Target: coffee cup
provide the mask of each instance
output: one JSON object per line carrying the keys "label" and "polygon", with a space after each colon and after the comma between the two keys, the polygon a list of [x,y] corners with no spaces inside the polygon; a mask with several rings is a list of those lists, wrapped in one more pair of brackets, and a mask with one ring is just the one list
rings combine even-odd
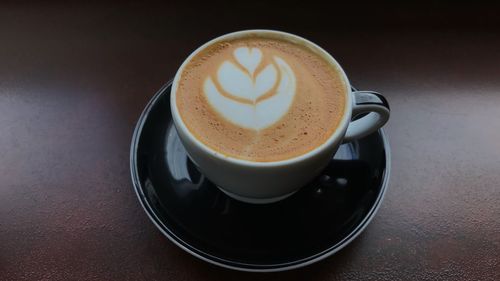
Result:
{"label": "coffee cup", "polygon": [[224,35],[209,41],[191,53],[179,68],[174,78],[171,93],[171,110],[174,123],[181,141],[189,157],[202,173],[222,191],[232,198],[249,203],[269,203],[281,200],[291,195],[313,179],[326,167],[341,144],[361,138],[376,131],[388,121],[390,113],[389,105],[382,95],[369,91],[352,91],[348,78],[338,62],[328,53],[317,45],[301,37],[285,32],[270,30],[245,30]]}

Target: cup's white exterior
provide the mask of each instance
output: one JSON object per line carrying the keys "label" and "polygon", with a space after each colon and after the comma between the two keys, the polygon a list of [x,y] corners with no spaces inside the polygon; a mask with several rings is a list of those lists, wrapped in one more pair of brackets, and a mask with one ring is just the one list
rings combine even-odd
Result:
{"label": "cup's white exterior", "polygon": [[[296,191],[302,186],[312,180],[329,162],[341,143],[350,121],[353,104],[350,84],[343,70],[331,55],[315,44],[303,38],[288,33],[269,30],[248,30],[228,34],[214,39],[201,46],[186,59],[177,72],[173,82],[171,93],[171,109],[174,123],[180,138],[189,156],[205,176],[227,193],[236,198],[244,201],[259,203],[277,201]],[[255,162],[233,158],[217,152],[197,140],[189,131],[183,122],[176,105],[176,94],[181,73],[186,65],[195,55],[208,46],[223,40],[245,37],[253,34],[274,38],[280,38],[303,45],[320,55],[334,67],[343,78],[346,90],[344,114],[336,131],[328,138],[326,142],[309,152],[300,156],[281,161],[271,162]]]}

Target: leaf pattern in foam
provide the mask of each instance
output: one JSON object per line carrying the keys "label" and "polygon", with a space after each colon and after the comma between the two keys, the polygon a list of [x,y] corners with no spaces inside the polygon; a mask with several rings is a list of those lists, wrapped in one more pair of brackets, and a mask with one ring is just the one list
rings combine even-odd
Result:
{"label": "leaf pattern in foam", "polygon": [[236,97],[242,98],[250,101],[254,101],[253,92],[253,83],[251,78],[244,72],[239,68],[229,61],[225,61],[220,67],[217,74],[217,79],[224,91]]}
{"label": "leaf pattern in foam", "polygon": [[[248,73],[228,60],[221,64],[216,77],[223,90],[233,98],[221,94],[213,80],[209,77],[205,80],[204,87],[204,91],[208,101],[213,108],[229,121],[239,126],[251,129],[260,130],[272,125],[282,118],[289,109],[293,102],[296,91],[296,78],[290,66],[282,59],[278,57],[274,57],[276,67],[273,63],[268,65],[257,75],[254,83]],[[256,103],[257,99],[271,90],[275,86],[277,86],[275,93],[266,99]],[[248,104],[232,99],[235,97],[241,98],[253,102],[253,104]],[[277,81],[278,77],[278,70],[280,74],[280,81]]]}
{"label": "leaf pattern in foam", "polygon": [[256,78],[254,92],[255,94],[254,99],[256,100],[260,97],[265,94],[270,90],[271,90],[276,83],[277,77],[277,71],[274,65],[270,64],[264,68],[257,76]]}
{"label": "leaf pattern in foam", "polygon": [[269,98],[262,101],[256,105],[255,122],[255,129],[262,129],[275,123],[283,117],[288,111],[294,99],[296,88],[296,79],[292,70],[284,60],[278,57],[274,58],[278,66],[282,75],[275,94]]}
{"label": "leaf pattern in foam", "polygon": [[204,91],[208,101],[213,108],[225,118],[231,122],[240,126],[247,128],[255,128],[255,111],[253,106],[235,101],[220,94],[211,78],[206,78],[204,85]]}

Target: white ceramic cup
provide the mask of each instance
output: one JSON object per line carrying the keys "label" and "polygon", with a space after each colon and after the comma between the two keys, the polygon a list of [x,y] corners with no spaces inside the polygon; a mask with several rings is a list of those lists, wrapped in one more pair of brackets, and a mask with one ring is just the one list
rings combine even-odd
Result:
{"label": "white ceramic cup", "polygon": [[[204,175],[228,195],[238,200],[250,203],[271,203],[288,197],[310,181],[324,169],[330,161],[341,143],[361,138],[379,129],[388,121],[390,113],[388,104],[384,97],[377,93],[365,91],[357,92],[352,91],[347,77],[341,67],[333,57],[317,45],[301,37],[288,33],[270,30],[247,30],[227,34],[216,38],[206,43],[194,51],[183,63],[176,73],[171,90],[171,110],[174,123],[180,139],[190,158]],[[189,61],[201,51],[217,42],[232,39],[242,38],[256,34],[263,37],[277,38],[305,46],[322,57],[327,62],[336,69],[344,81],[346,97],[344,114],[337,128],[324,143],[312,150],[299,156],[284,160],[272,162],[257,162],[229,157],[210,148],[201,142],[188,130],[179,113],[176,103],[176,94],[181,74]],[[352,122],[352,118],[364,113],[368,114]]]}

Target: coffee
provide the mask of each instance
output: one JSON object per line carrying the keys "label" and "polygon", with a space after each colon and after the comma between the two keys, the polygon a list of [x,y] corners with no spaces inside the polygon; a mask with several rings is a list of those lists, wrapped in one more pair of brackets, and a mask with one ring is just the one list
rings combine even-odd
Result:
{"label": "coffee", "polygon": [[176,105],[183,122],[191,133],[202,143],[221,154],[236,158],[259,162],[267,162],[284,160],[296,157],[306,153],[323,144],[335,131],[344,115],[347,91],[346,84],[340,72],[316,51],[300,44],[276,38],[256,35],[213,43],[196,53],[185,65],[181,72],[176,94]]}

